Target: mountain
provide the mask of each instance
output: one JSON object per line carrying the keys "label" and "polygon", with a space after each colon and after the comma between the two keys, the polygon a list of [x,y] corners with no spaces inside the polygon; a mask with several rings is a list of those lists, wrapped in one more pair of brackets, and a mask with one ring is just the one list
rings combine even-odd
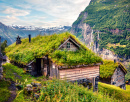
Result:
{"label": "mountain", "polygon": [[81,12],[79,16],[75,22],[73,24],[70,32],[77,36],[80,40],[84,41],[87,45],[87,46],[96,52],[100,54],[102,50],[106,49],[115,53],[119,57],[123,58],[125,57],[126,59],[130,58],[130,16],[130,4],[129,0],[91,0],[90,4],[86,8],[83,12]]}
{"label": "mountain", "polygon": [[70,30],[71,27],[69,26],[63,26],[57,27],[45,28],[30,26],[21,26],[17,25],[7,26],[0,22],[0,34],[2,42],[5,40],[7,40],[8,45],[9,45],[15,42],[16,41],[16,37],[19,35],[21,38],[25,38],[29,36],[27,35],[31,34],[32,37],[34,37],[40,34],[40,35],[47,34],[59,33],[64,32]]}

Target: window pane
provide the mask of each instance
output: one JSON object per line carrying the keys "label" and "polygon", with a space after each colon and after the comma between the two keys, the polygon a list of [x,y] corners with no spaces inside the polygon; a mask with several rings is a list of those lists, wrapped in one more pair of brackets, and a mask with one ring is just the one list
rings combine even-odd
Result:
{"label": "window pane", "polygon": [[70,43],[67,43],[67,48],[70,48]]}

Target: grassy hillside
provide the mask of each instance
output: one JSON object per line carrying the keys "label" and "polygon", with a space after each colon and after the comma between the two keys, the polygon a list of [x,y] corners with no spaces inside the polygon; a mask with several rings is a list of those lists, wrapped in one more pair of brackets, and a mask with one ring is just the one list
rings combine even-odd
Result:
{"label": "grassy hillside", "polygon": [[99,92],[112,96],[114,98],[124,102],[128,102],[130,99],[130,85],[126,85],[126,90],[124,90],[120,88],[113,85],[111,85],[99,82],[98,84],[98,88]]}
{"label": "grassy hillside", "polygon": [[[130,14],[130,1],[128,0],[91,0],[90,4],[86,8],[81,14],[75,22],[74,22],[72,27],[79,24],[83,18],[83,14],[87,12],[88,14],[87,18],[83,21],[84,23],[88,24],[95,30],[99,30],[100,32],[100,39],[98,42],[100,46],[99,48],[101,49],[105,48],[109,49],[113,51],[121,57],[126,57],[127,59],[129,55],[130,56],[129,50],[130,50]],[[115,44],[120,43],[118,44],[123,45],[127,47],[118,46],[114,47],[108,47],[108,45],[109,43],[114,45]],[[74,35],[80,35],[78,34],[83,30],[81,29],[81,30]],[[94,34],[95,38],[97,35],[98,34]],[[74,31],[78,31],[78,28],[77,30]]]}
{"label": "grassy hillside", "polygon": [[[12,61],[21,64],[25,65],[36,58],[40,58],[46,55],[49,55],[49,59],[50,57],[54,63],[55,62],[58,65],[69,65],[86,64],[90,64],[94,63],[101,62],[102,59],[93,52],[87,48],[82,44],[80,43],[76,37],[71,34],[67,32],[66,33],[50,35],[51,36],[39,36],[32,38],[31,43],[29,43],[28,38],[24,39],[22,39],[22,43],[18,45],[15,44],[15,43],[11,45],[6,48],[6,54],[9,58]],[[77,51],[76,52],[72,51],[68,51],[64,50],[62,51],[57,48],[65,41],[70,37],[72,37],[79,44],[81,48]]]}
{"label": "grassy hillside", "polygon": [[7,101],[10,95],[10,93],[8,89],[8,88],[10,84],[9,82],[2,80],[0,80],[0,102],[4,102]]}
{"label": "grassy hillside", "polygon": [[9,27],[5,25],[0,22],[0,34],[2,42],[5,40],[7,40],[8,45],[9,45],[15,42],[16,40],[16,38],[18,35],[23,38],[28,37],[28,34],[31,34],[32,36],[33,37],[39,34],[41,32],[37,30],[26,30],[14,29]]}
{"label": "grassy hillside", "polygon": [[[26,73],[25,74],[23,69],[13,65],[9,63],[5,63],[7,64],[3,65],[4,69],[4,77],[10,79],[11,79],[18,84],[22,85],[23,87],[23,89],[19,90],[16,91],[17,95],[13,102],[58,102],[56,101],[60,102],[64,101],[65,102],[128,102],[128,101],[130,97],[129,91],[130,93],[130,87],[128,86],[127,85],[126,90],[123,90],[115,86],[102,83],[99,83],[98,88],[99,86],[99,92],[94,92],[91,90],[89,90],[81,85],[79,85],[76,83],[73,84],[69,82],[55,79],[51,80],[47,80],[44,76],[36,77],[34,77]],[[28,95],[24,94],[24,87],[34,81],[36,82],[37,81],[41,83],[42,84],[40,94],[40,96],[37,100],[34,96],[34,92],[30,95]],[[3,102],[8,99],[9,95],[9,90],[7,90],[9,83],[7,82],[1,81],[0,86],[0,94],[4,93],[3,92],[3,91],[7,93],[5,94],[0,96],[0,98]]]}

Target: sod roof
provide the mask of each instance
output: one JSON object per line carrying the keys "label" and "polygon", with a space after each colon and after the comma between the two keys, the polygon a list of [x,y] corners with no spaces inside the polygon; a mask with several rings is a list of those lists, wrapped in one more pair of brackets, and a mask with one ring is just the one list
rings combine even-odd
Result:
{"label": "sod roof", "polygon": [[[74,65],[91,64],[101,62],[102,59],[97,55],[86,47],[85,45],[80,42],[79,41],[75,36],[67,32],[61,34],[57,34],[42,36],[40,35],[31,39],[31,43],[30,44],[28,38],[22,39],[22,43],[18,45],[15,43],[7,47],[5,51],[6,51],[6,55],[8,56],[10,60],[19,64],[21,64],[25,65],[32,61],[33,60],[37,58],[41,58],[46,55],[48,55],[50,59],[58,65]],[[77,51],[76,52],[72,51],[62,50],[64,51],[58,50],[59,46],[65,42],[69,37],[70,37],[80,45],[80,49]]]}
{"label": "sod roof", "polygon": [[100,77],[103,78],[109,78],[113,75],[116,68],[119,67],[126,73],[127,73],[127,71],[124,66],[120,63],[116,62],[115,64],[114,61],[108,60],[104,60],[102,65],[100,65]]}

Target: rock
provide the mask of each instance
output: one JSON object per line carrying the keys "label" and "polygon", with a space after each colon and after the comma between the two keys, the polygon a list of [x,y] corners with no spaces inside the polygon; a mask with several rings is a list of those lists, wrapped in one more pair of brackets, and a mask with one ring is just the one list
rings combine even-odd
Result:
{"label": "rock", "polygon": [[0,80],[4,79],[3,78],[3,75],[1,73],[0,75]]}
{"label": "rock", "polygon": [[0,73],[3,73],[3,69],[4,68],[0,67]]}
{"label": "rock", "polygon": [[41,82],[35,81],[30,84],[34,87],[41,87]]}
{"label": "rock", "polygon": [[30,88],[28,87],[32,88],[32,85],[31,84],[27,84],[26,87],[27,87]]}
{"label": "rock", "polygon": [[29,95],[31,95],[32,91],[33,93],[32,85],[31,84],[27,84],[25,88],[24,89],[24,94]]}
{"label": "rock", "polygon": [[35,96],[37,100],[38,99],[40,95],[36,93],[34,93],[34,98]]}

